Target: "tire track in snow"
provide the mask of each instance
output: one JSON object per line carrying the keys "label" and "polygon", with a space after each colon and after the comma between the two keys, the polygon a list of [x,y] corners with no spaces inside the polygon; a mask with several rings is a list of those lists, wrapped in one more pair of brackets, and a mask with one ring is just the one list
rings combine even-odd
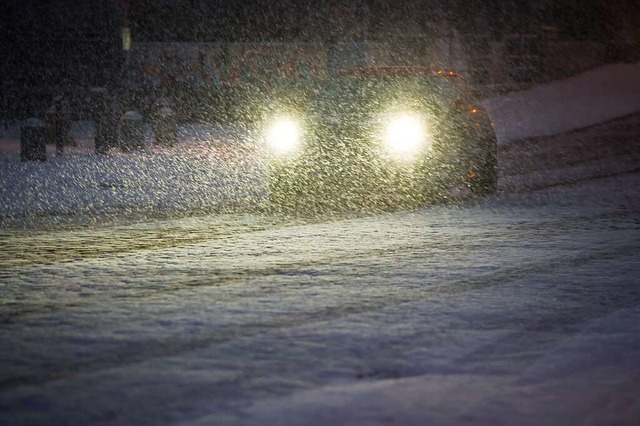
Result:
{"label": "tire track in snow", "polygon": [[633,113],[628,115],[590,126],[554,135],[528,138],[510,141],[499,146],[499,187],[502,192],[527,192],[562,185],[638,172],[640,165],[640,113]]}
{"label": "tire track in snow", "polygon": [[[4,300],[0,301],[0,324],[14,323],[27,316],[50,314],[72,308],[86,308],[124,300],[143,299],[161,295],[175,294],[192,291],[200,287],[220,287],[245,282],[252,279],[291,274],[306,275],[322,267],[339,264],[345,261],[352,263],[363,262],[399,253],[416,252],[423,252],[426,258],[429,254],[426,250],[434,253],[458,250],[457,242],[441,241],[430,241],[427,248],[424,243],[398,244],[386,247],[364,249],[349,253],[347,260],[343,255],[334,253],[310,260],[279,263],[270,267],[231,269],[219,269],[211,272],[206,278],[184,279],[178,282],[172,281],[151,287],[139,286],[126,286],[119,288],[107,287],[105,291],[98,290],[90,296],[70,298],[66,295],[75,293],[79,290],[65,286],[62,298],[53,297],[44,301],[29,298],[29,294],[17,286],[13,286],[13,293],[6,285],[3,291]],[[583,229],[586,222],[595,227],[597,220],[616,221],[620,226],[624,226],[624,219],[633,220],[638,212],[632,211],[618,211],[554,219],[543,219],[533,222],[528,221],[511,225],[496,232],[495,237],[510,239],[517,239],[525,232],[562,229],[566,232]],[[218,238],[265,230],[259,227],[251,231],[244,228],[238,233],[231,232],[208,235],[204,242],[214,241]],[[10,270],[3,272],[0,268],[0,280],[5,274],[14,278],[30,268],[22,270]],[[73,259],[80,263],[82,258],[78,256]],[[160,246],[148,250],[160,250]],[[479,229],[484,235],[487,230]],[[253,295],[250,290],[245,296]],[[56,289],[48,289],[49,294]],[[629,226],[636,227],[632,222]]]}
{"label": "tire track in snow", "polygon": [[68,230],[30,234],[14,231],[0,233],[0,270],[33,266],[70,260],[79,260],[126,254],[144,250],[156,250],[202,243],[224,237],[314,222],[308,220],[304,223],[301,219],[272,216],[241,216],[247,219],[243,221],[231,216],[215,216],[199,219],[188,218],[169,222],[165,227],[162,221],[132,226],[120,226],[104,229],[89,228],[78,230]]}
{"label": "tire track in snow", "polygon": [[[364,314],[389,307],[417,301],[427,301],[436,297],[451,296],[494,286],[505,285],[511,282],[524,279],[531,275],[556,272],[583,266],[595,261],[603,261],[635,256],[636,244],[622,244],[604,249],[594,249],[577,255],[567,256],[505,268],[456,280],[435,282],[428,287],[408,288],[402,294],[363,302],[358,298],[334,306],[328,305],[316,310],[293,314],[285,314],[275,320],[241,324],[232,326],[193,338],[170,336],[164,339],[149,340],[134,344],[108,354],[102,359],[94,359],[86,362],[60,366],[48,372],[10,377],[0,380],[0,390],[5,391],[17,386],[35,385],[97,372],[101,370],[117,368],[154,359],[174,356],[220,344],[296,327],[336,320],[351,316]],[[607,309],[632,306],[640,302],[640,288],[627,294],[618,295],[616,303]],[[253,278],[275,274],[281,274],[280,270],[254,271]],[[249,279],[245,274],[242,279]]]}

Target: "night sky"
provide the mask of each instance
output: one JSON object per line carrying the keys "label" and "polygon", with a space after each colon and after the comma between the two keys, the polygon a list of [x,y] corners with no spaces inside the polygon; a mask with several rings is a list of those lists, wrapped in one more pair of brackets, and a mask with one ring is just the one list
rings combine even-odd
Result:
{"label": "night sky", "polygon": [[558,27],[562,35],[582,39],[601,39],[610,36],[623,19],[640,14],[640,3],[636,0],[620,0],[613,2],[602,0],[523,0],[515,1],[493,0],[323,0],[312,2],[302,2],[295,0],[247,0],[241,1],[211,0],[4,0],[0,29],[9,41],[17,37],[54,36],[59,37],[114,36],[127,17],[137,39],[163,41],[298,40],[312,39],[355,38],[363,37],[364,26],[368,37],[387,38],[408,31],[425,31],[429,24],[445,22],[461,31],[533,31],[544,25],[553,25]]}
{"label": "night sky", "polygon": [[[226,1],[181,0],[131,1],[131,20],[138,36],[144,39],[196,41],[225,40],[278,40],[362,38],[365,26],[367,36],[380,39],[389,38],[408,31],[426,32],[430,23],[445,23],[461,31],[535,31],[543,25],[556,25],[563,34],[575,38],[601,39],[607,37],[611,27],[615,27],[617,14],[626,8],[622,1],[613,6],[603,0],[543,0],[521,1],[487,0],[373,0],[367,1],[325,0],[305,4],[292,0],[258,0],[230,2]],[[628,1],[630,9],[635,2]]]}
{"label": "night sky", "polygon": [[640,26],[640,3],[636,0],[620,0],[613,2],[601,0],[533,0],[529,1],[477,0],[324,0],[304,3],[296,0],[247,0],[241,1],[209,0],[5,0],[0,18],[0,31],[4,41],[0,46],[3,61],[0,65],[0,77],[11,75],[11,79],[23,78],[27,85],[47,84],[53,69],[65,75],[69,63],[86,65],[88,70],[106,70],[116,68],[121,58],[121,30],[124,25],[130,26],[134,42],[155,41],[283,41],[306,41],[375,40],[390,41],[417,36],[444,36],[438,32],[454,30],[498,40],[505,34],[535,32],[544,27],[555,28],[560,38],[606,42],[619,40],[626,33],[638,33]]}

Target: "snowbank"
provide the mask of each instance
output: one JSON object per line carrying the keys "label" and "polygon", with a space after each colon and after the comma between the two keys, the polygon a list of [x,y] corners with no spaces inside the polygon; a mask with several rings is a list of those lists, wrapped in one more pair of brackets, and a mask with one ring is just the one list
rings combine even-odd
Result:
{"label": "snowbank", "polygon": [[48,162],[19,162],[19,125],[14,125],[7,130],[8,137],[0,141],[0,221],[30,216],[86,214],[95,215],[139,210],[143,213],[178,211],[207,211],[223,205],[240,204],[249,199],[258,199],[264,191],[260,176],[261,170],[250,154],[251,148],[230,131],[201,125],[182,126],[179,130],[180,145],[170,148],[154,148],[151,130],[147,128],[145,139],[146,149],[138,152],[123,153],[113,150],[107,155],[94,155],[93,126],[88,122],[77,122],[72,129],[72,134],[77,143],[76,147],[66,147],[63,157],[55,157],[52,145],[47,146]]}
{"label": "snowbank", "polygon": [[499,143],[506,143],[513,140],[529,137],[551,135],[587,126],[635,112],[640,110],[640,63],[634,64],[614,64],[601,67],[571,78],[539,86],[528,90],[486,100],[483,104],[493,119]]}

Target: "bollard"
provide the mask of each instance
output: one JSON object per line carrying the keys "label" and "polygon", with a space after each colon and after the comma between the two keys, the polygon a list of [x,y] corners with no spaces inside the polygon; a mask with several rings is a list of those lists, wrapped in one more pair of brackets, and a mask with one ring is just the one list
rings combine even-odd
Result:
{"label": "bollard", "polygon": [[144,123],[142,115],[137,111],[128,111],[123,114],[120,120],[120,130],[119,141],[120,149],[125,152],[144,149]]}
{"label": "bollard", "polygon": [[47,162],[46,145],[46,128],[44,123],[40,119],[32,118],[23,123],[20,130],[20,157],[22,162],[31,161]]}
{"label": "bollard", "polygon": [[156,144],[162,146],[174,146],[177,142],[177,122],[175,110],[167,106],[163,106],[157,111],[154,118],[154,131]]}
{"label": "bollard", "polygon": [[91,106],[92,110],[91,114],[95,123],[95,135],[94,142],[96,154],[106,154],[112,148],[116,146],[117,142],[117,125],[118,120],[116,110],[115,101],[105,88],[92,88],[94,100]]}
{"label": "bollard", "polygon": [[55,144],[56,150],[56,156],[61,156],[66,145],[75,145],[75,140],[70,138],[71,118],[71,109],[67,100],[62,96],[55,96],[53,103],[47,110],[45,115],[46,125],[46,134],[47,142]]}

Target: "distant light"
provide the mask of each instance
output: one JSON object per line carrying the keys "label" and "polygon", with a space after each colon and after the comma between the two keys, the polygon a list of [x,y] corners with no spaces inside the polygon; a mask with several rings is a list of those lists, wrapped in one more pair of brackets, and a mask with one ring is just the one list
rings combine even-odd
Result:
{"label": "distant light", "polygon": [[123,27],[122,30],[122,47],[123,51],[130,51],[131,47],[131,41],[132,43],[131,36],[131,31],[129,27]]}

